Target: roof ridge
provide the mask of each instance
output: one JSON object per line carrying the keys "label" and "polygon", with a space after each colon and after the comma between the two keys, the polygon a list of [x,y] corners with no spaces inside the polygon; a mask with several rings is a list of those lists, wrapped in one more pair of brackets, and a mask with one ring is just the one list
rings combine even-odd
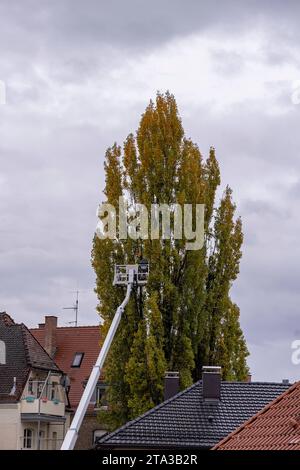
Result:
{"label": "roof ridge", "polygon": [[[82,325],[75,327],[69,326],[57,326],[57,329],[75,329],[73,330],[80,328],[99,328],[100,326],[100,324],[96,325]],[[39,331],[43,331],[44,329],[44,327],[40,328],[41,327],[35,327],[33,328],[29,328],[30,330]]]}
{"label": "roof ridge", "polygon": [[[272,381],[273,382],[261,381],[253,381],[249,382],[243,381],[222,381],[223,384],[230,384],[237,383],[241,385],[257,385],[255,384],[264,385],[281,385],[285,387],[288,385],[282,382],[278,382]],[[294,385],[292,384],[291,384],[290,385]]]}
{"label": "roof ridge", "polygon": [[258,412],[227,436],[212,448],[212,450],[217,450],[220,446],[224,444],[233,437],[233,436],[238,434],[244,429],[250,425],[260,416],[265,413],[270,409],[272,408],[285,397],[291,393],[297,388],[300,387],[300,381],[299,381],[297,382],[296,382],[290,387],[280,395],[273,400],[273,401],[266,405],[263,409]]}
{"label": "roof ridge", "polygon": [[27,365],[32,365],[31,362],[29,350],[25,335],[26,327],[23,323],[16,325],[20,327],[23,341],[23,343],[25,354]]}

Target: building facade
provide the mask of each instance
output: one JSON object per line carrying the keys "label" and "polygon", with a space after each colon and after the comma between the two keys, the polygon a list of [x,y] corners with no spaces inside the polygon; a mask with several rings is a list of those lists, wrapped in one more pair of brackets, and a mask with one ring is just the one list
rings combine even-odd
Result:
{"label": "building facade", "polygon": [[30,332],[24,324],[16,324],[10,316],[5,313],[0,313],[0,450],[46,450],[59,449],[69,425],[70,417],[66,387],[66,379],[65,375]]}

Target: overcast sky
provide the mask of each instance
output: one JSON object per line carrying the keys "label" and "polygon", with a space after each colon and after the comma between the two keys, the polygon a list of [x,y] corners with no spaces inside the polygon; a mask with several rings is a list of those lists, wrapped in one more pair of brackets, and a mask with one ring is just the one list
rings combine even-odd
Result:
{"label": "overcast sky", "polygon": [[93,292],[95,277],[90,264],[91,243],[96,223],[96,209],[103,187],[103,160],[105,149],[115,141],[122,143],[129,132],[136,130],[141,115],[150,98],[154,98],[157,90],[170,90],[176,97],[186,134],[199,144],[202,155],[207,156],[210,145],[215,146],[222,173],[222,188],[231,185],[244,225],[245,239],[241,273],[231,295],[241,308],[241,322],[251,354],[249,362],[254,380],[300,379],[300,367],[291,363],[291,342],[300,338],[300,212],[300,105],[293,97],[293,87],[300,78],[299,1],[267,1],[131,0],[124,1],[58,0],[0,0],[0,80],[6,84],[6,104],[0,104],[0,311],[6,310],[17,321],[35,327],[46,314],[58,315],[61,327],[74,319],[73,311],[61,309],[73,305],[77,286],[80,291],[79,324],[96,324],[98,319],[95,309],[97,301]]}

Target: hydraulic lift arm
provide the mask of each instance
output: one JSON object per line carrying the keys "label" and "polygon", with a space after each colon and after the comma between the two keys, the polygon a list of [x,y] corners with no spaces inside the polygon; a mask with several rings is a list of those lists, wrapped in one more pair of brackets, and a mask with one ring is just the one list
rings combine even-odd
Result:
{"label": "hydraulic lift arm", "polygon": [[121,319],[124,310],[129,300],[134,280],[133,277],[134,272],[129,272],[129,281],[127,284],[127,288],[126,295],[122,303],[118,308],[112,322],[96,362],[93,368],[77,409],[70,427],[66,434],[62,445],[61,450],[72,450],[75,446],[79,431],[81,425],[92,396],[100,376],[101,370]]}

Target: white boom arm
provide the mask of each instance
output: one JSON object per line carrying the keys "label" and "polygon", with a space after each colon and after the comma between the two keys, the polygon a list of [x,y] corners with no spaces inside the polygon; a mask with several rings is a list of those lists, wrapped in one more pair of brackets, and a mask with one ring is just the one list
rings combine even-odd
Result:
{"label": "white boom arm", "polygon": [[74,447],[78,436],[79,430],[99,378],[105,360],[118,327],[124,310],[129,300],[133,283],[133,272],[131,272],[129,276],[129,281],[127,285],[127,290],[125,298],[122,303],[118,308],[112,322],[102,347],[95,365],[94,366],[75,414],[70,427],[64,439],[61,450],[72,450]]}

